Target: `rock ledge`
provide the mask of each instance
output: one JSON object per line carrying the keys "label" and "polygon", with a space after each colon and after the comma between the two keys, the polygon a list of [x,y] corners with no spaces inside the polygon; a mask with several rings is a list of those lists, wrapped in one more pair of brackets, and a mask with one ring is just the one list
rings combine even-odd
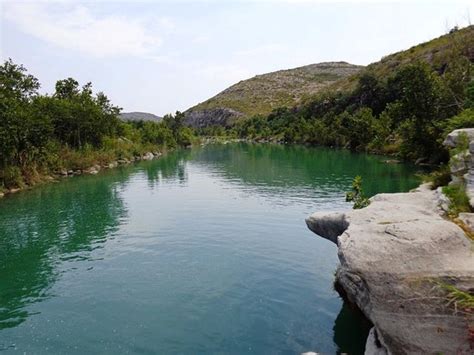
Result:
{"label": "rock ledge", "polygon": [[439,192],[430,190],[425,184],[411,193],[380,194],[373,197],[369,206],[363,209],[340,213],[317,212],[305,220],[309,229],[322,237],[337,243],[340,263],[335,277],[351,302],[355,303],[374,325],[368,340],[365,354],[452,353],[469,353],[473,351],[469,331],[469,320],[467,315],[450,307],[443,291],[437,285],[437,281],[446,282],[470,293],[474,287],[474,262],[472,245],[460,227],[442,217],[439,202]]}

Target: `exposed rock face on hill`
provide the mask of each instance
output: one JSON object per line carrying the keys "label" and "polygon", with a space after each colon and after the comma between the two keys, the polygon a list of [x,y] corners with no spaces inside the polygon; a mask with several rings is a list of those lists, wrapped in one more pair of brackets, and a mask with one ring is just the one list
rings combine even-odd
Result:
{"label": "exposed rock face on hill", "polygon": [[185,124],[195,128],[203,128],[209,126],[217,125],[221,126],[226,127],[230,125],[237,119],[243,116],[243,114],[239,112],[232,109],[226,108],[217,108],[213,109],[207,109],[187,112],[185,118]]}
{"label": "exposed rock face on hill", "polygon": [[[343,62],[327,62],[325,63],[313,64],[292,69],[278,71],[256,76],[250,79],[241,81],[204,102],[193,107],[187,111],[187,116],[199,117],[200,126],[216,124],[223,115],[223,112],[234,113],[222,122],[226,124],[241,117],[247,117],[257,114],[269,114],[273,109],[284,106],[291,107],[297,104],[305,95],[314,95],[335,81],[357,73],[363,67]],[[195,123],[195,118],[189,118],[188,122]]]}
{"label": "exposed rock face on hill", "polygon": [[306,220],[308,227],[317,234],[336,243],[340,262],[336,275],[337,280],[351,302],[355,303],[374,325],[365,353],[409,354],[414,353],[472,353],[468,316],[460,308],[456,311],[439,282],[450,284],[466,292],[474,291],[474,258],[472,244],[461,228],[440,216],[438,192],[422,186],[413,193],[380,194],[373,197],[368,207],[343,213],[315,213]]}
{"label": "exposed rock face on hill", "polygon": [[143,112],[129,112],[125,113],[120,113],[119,118],[125,121],[151,121],[158,122],[162,120],[162,117],[149,113]]}
{"label": "exposed rock face on hill", "polygon": [[[200,116],[201,126],[214,124],[216,117],[220,117],[219,109],[231,109],[241,114],[232,117],[226,124],[240,118],[249,117],[257,114],[268,115],[274,108],[298,106],[305,97],[314,96],[323,90],[349,92],[355,89],[358,82],[358,76],[363,73],[369,73],[384,80],[392,75],[403,66],[421,61],[427,63],[438,72],[443,73],[456,56],[460,55],[474,62],[474,24],[465,28],[454,31],[427,42],[422,43],[403,51],[387,55],[380,60],[365,67],[350,64],[343,62],[333,62],[314,64],[293,69],[283,70],[256,76],[250,79],[242,81],[230,87],[213,97],[189,109],[186,113]],[[453,58],[453,52],[459,53]],[[209,123],[205,120],[209,116]]]}

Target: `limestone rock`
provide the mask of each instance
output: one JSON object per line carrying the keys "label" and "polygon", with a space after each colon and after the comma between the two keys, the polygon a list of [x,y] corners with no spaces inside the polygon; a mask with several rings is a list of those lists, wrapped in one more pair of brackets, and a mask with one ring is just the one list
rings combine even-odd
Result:
{"label": "limestone rock", "polygon": [[153,153],[149,152],[148,152],[141,158],[144,160],[152,160],[154,157]]}
{"label": "limestone rock", "polygon": [[211,108],[213,109],[191,110],[187,112],[184,120],[185,124],[194,128],[204,128],[209,126],[213,126],[217,125],[226,127],[230,125],[239,118],[243,117],[242,113],[237,111],[230,108]]}
{"label": "limestone rock", "polygon": [[452,157],[450,161],[450,170],[452,174],[458,175],[462,175],[466,173],[468,171],[471,159],[471,155],[468,151],[464,151],[466,152],[459,153]]}
{"label": "limestone rock", "polygon": [[456,147],[459,142],[459,138],[462,133],[465,133],[470,141],[474,140],[474,128],[462,128],[464,129],[459,129],[455,130],[448,134],[446,138],[443,143],[445,146],[453,148]]}
{"label": "limestone rock", "polygon": [[[336,273],[336,278],[351,302],[355,303],[373,323],[379,340],[389,354],[426,353],[469,353],[471,350],[467,333],[469,328],[465,316],[448,307],[444,292],[437,286],[436,281],[448,282],[464,290],[474,287],[474,261],[473,250],[462,229],[440,215],[437,192],[423,186],[411,193],[380,194],[373,197],[369,206],[363,209],[339,213],[315,213],[306,220],[309,229],[327,239],[337,242],[340,265]],[[348,226],[344,230],[340,230],[344,223]],[[335,237],[337,230],[341,235]]]}
{"label": "limestone rock", "polygon": [[460,220],[471,230],[474,231],[474,213],[469,213],[465,212],[463,213],[459,213],[458,218]]}
{"label": "limestone rock", "polygon": [[375,327],[372,327],[369,332],[369,334],[366,343],[365,355],[387,355],[387,352],[385,348],[379,341]]}

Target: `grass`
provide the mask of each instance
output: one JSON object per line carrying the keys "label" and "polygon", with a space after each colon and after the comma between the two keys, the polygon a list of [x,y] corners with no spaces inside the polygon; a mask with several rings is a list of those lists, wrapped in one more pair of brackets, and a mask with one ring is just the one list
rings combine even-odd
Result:
{"label": "grass", "polygon": [[453,305],[456,310],[462,309],[461,310],[467,313],[472,313],[474,310],[474,295],[467,292],[461,290],[449,284],[441,282],[438,282],[438,286],[447,293],[446,297],[447,301],[447,305]]}
{"label": "grass", "polygon": [[436,170],[429,173],[421,173],[416,176],[420,177],[423,182],[432,184],[432,189],[436,189],[441,186],[446,186],[451,180],[451,175],[450,170],[448,165],[442,165]]}
{"label": "grass", "polygon": [[443,193],[449,198],[450,204],[448,213],[451,218],[455,218],[462,212],[471,212],[471,208],[469,202],[469,198],[466,193],[464,184],[456,184],[452,185],[449,185],[442,188]]}
{"label": "grass", "polygon": [[123,138],[112,138],[104,140],[103,148],[97,148],[87,145],[80,149],[72,149],[66,146],[57,146],[53,147],[44,156],[41,162],[28,164],[26,167],[9,166],[0,171],[0,192],[18,188],[22,189],[28,186],[33,186],[43,181],[51,179],[51,175],[55,175],[62,170],[84,170],[97,165],[103,166],[120,159],[130,159],[138,156],[142,156],[147,152],[161,151],[165,148],[150,144],[137,143]]}
{"label": "grass", "polygon": [[241,81],[213,97],[195,106],[190,110],[198,110],[218,108],[222,107],[230,108],[242,113],[248,117],[260,114],[266,115],[270,113],[273,109],[281,107],[291,107],[299,103],[306,95],[313,95],[337,80],[344,78],[359,71],[361,67],[342,63],[330,63],[327,65],[311,65],[287,70],[283,70],[256,76],[246,80]]}

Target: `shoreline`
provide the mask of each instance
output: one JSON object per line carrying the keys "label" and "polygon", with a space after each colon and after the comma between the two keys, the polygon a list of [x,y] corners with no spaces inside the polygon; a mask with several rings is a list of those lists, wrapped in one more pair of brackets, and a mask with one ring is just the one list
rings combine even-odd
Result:
{"label": "shoreline", "polygon": [[147,152],[142,155],[136,155],[129,159],[128,158],[124,158],[113,160],[105,164],[99,164],[97,163],[85,169],[61,169],[52,173],[52,174],[41,175],[39,181],[32,185],[28,185],[21,187],[12,188],[0,191],[0,200],[16,193],[29,190],[47,183],[56,182],[66,178],[84,175],[96,175],[101,171],[114,169],[120,166],[124,166],[143,161],[149,161],[158,159],[169,151],[154,151],[152,152]]}
{"label": "shoreline", "polygon": [[312,232],[337,244],[340,263],[336,272],[336,281],[342,289],[350,302],[355,305],[374,325],[367,340],[366,354],[441,353],[462,353],[472,351],[472,313],[465,312],[450,299],[445,287],[451,286],[468,293],[474,284],[474,262],[472,243],[460,227],[445,217],[441,206],[444,201],[439,191],[431,190],[426,184],[409,193],[379,194],[371,198],[371,204],[366,208],[344,212],[317,212],[306,219],[307,226]]}

